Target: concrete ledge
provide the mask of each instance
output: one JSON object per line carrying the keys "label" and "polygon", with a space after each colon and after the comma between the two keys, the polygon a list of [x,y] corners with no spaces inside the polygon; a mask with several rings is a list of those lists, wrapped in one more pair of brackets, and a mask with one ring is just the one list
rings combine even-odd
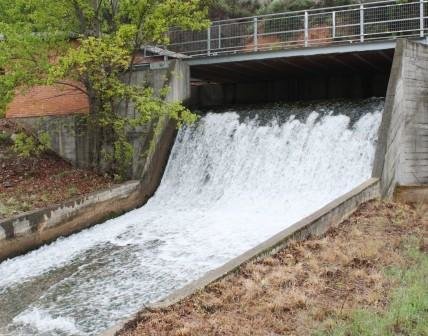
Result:
{"label": "concrete ledge", "polygon": [[144,197],[141,191],[141,183],[138,181],[131,181],[126,183],[86,195],[82,197],[71,200],[63,204],[29,212],[23,214],[16,217],[0,221],[0,261],[20,255],[54,240],[62,236],[66,236],[118,215],[142,205],[144,201]]}
{"label": "concrete ledge", "polygon": [[394,49],[396,44],[396,40],[388,40],[386,41],[380,41],[360,43],[350,43],[312,47],[273,50],[232,54],[206,57],[196,57],[186,60],[186,63],[192,66],[198,65],[217,64],[236,62],[241,62],[255,60],[264,60],[274,58],[285,58],[303,56],[308,56],[324,54],[339,54],[343,53],[371,51]]}
{"label": "concrete ledge", "polygon": [[[428,203],[428,185],[417,185],[413,186],[397,186],[394,192],[394,200],[401,202],[412,203]],[[1,237],[1,231],[0,234]]]}
{"label": "concrete ledge", "polygon": [[[367,181],[346,194],[333,201],[314,213],[277,234],[271,238],[220,267],[207,273],[201,278],[172,293],[160,301],[147,306],[148,309],[156,309],[165,308],[189,296],[202,289],[211,283],[222,278],[235,270],[242,265],[260,256],[267,254],[272,254],[286,246],[290,240],[304,240],[311,236],[318,236],[323,234],[331,227],[340,223],[349,216],[364,202],[380,197],[379,184],[379,179],[372,178]],[[115,326],[100,335],[101,336],[113,336],[128,324],[133,322],[138,317],[138,313],[130,318],[119,323]]]}

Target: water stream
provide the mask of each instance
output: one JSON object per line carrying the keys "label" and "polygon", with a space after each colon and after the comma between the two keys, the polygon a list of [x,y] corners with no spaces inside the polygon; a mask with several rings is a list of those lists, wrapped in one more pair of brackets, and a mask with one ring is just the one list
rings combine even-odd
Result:
{"label": "water stream", "polygon": [[258,244],[363,182],[370,177],[383,104],[383,99],[370,99],[363,101],[325,102],[314,104],[299,104],[258,107],[205,114],[196,125],[182,129],[177,138],[162,182],[155,196],[143,207],[119,217],[0,264],[0,335],[27,336],[62,336],[95,335],[147,304],[158,299]]}

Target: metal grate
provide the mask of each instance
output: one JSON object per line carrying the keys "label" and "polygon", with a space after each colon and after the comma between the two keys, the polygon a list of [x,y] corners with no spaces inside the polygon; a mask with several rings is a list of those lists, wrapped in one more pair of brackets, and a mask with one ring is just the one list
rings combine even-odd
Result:
{"label": "metal grate", "polygon": [[204,31],[195,32],[176,29],[170,32],[170,50],[190,56],[213,56],[223,54],[250,52],[280,49],[320,46],[341,43],[355,43],[373,40],[390,40],[399,37],[422,37],[426,34],[428,25],[428,0],[404,2],[386,1],[293,12],[226,20],[213,22],[211,27]]}

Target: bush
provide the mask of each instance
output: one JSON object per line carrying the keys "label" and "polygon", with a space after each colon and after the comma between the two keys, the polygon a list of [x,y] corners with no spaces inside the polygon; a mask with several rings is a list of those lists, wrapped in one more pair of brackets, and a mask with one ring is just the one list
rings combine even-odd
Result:
{"label": "bush", "polygon": [[5,133],[7,132],[0,131],[0,144],[8,144],[10,141],[11,140],[9,134]]}
{"label": "bush", "polygon": [[50,148],[51,140],[49,134],[45,132],[41,132],[37,139],[33,135],[29,135],[23,132],[21,132],[14,135],[14,144],[13,148],[16,153],[20,156],[25,157],[36,156],[40,156],[44,152]]}

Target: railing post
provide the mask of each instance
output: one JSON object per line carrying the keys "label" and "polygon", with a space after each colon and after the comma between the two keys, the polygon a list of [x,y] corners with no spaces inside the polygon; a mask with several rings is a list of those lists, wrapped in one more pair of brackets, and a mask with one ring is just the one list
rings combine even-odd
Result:
{"label": "railing post", "polygon": [[424,0],[420,0],[420,37],[424,37]]}
{"label": "railing post", "polygon": [[308,25],[309,27],[308,13],[309,12],[305,11],[304,16],[304,44],[306,48],[308,45],[309,36]]}
{"label": "railing post", "polygon": [[360,6],[360,42],[364,42],[364,6],[362,3]]}
{"label": "railing post", "polygon": [[335,39],[336,37],[336,13],[334,10],[332,13],[332,38]]}
{"label": "railing post", "polygon": [[255,17],[253,19],[253,35],[254,33],[253,39],[254,47],[254,51],[258,51],[258,19],[259,18]]}
{"label": "railing post", "polygon": [[221,27],[223,26],[219,25],[218,26],[218,49],[221,49],[221,35],[222,29]]}
{"label": "railing post", "polygon": [[207,55],[210,56],[211,54],[211,28],[210,26],[207,30]]}

